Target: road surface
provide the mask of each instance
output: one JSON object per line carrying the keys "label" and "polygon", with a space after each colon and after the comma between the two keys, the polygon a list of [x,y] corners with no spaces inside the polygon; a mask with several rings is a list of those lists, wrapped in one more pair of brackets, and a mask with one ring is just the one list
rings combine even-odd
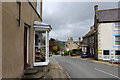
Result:
{"label": "road surface", "polygon": [[118,76],[118,67],[114,67],[107,65],[102,64],[89,61],[86,61],[81,59],[73,58],[65,56],[54,56],[54,55],[50,58],[56,60],[64,70],[68,73],[71,78],[106,78],[104,79],[109,78],[113,78],[111,79],[115,78],[115,80],[119,80],[120,78]]}

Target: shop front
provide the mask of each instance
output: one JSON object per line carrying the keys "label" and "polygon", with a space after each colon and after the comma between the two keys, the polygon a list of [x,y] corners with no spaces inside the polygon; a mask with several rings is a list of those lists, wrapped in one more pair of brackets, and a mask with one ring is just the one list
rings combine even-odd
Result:
{"label": "shop front", "polygon": [[34,53],[33,57],[34,61],[33,59],[34,63],[34,66],[41,66],[48,65],[49,61],[49,33],[51,30],[52,29],[50,25],[43,23],[38,22],[34,24]]}

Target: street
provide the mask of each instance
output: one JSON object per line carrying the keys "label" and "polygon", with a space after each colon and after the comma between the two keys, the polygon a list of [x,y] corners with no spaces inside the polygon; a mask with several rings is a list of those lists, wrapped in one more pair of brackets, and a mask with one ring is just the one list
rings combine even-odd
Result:
{"label": "street", "polygon": [[56,63],[59,63],[62,68],[68,73],[71,78],[115,78],[120,79],[118,76],[118,67],[114,67],[102,64],[96,63],[89,61],[82,60],[80,59],[73,58],[66,56],[68,57],[64,56],[59,56],[61,55],[55,56],[54,55],[49,59],[54,59],[58,62]]}

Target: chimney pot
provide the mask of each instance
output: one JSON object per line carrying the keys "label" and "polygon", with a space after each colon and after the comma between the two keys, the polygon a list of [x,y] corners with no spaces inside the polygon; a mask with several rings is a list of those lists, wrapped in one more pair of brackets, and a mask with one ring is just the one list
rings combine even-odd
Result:
{"label": "chimney pot", "polygon": [[98,5],[95,5],[94,8],[96,12],[98,9]]}

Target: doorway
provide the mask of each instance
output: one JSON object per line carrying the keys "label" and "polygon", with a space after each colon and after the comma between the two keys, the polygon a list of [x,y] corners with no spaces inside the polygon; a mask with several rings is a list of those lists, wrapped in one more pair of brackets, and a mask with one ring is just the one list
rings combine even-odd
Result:
{"label": "doorway", "polygon": [[29,26],[25,24],[24,29],[24,68],[27,68],[29,65],[29,36],[30,38],[29,33]]}

